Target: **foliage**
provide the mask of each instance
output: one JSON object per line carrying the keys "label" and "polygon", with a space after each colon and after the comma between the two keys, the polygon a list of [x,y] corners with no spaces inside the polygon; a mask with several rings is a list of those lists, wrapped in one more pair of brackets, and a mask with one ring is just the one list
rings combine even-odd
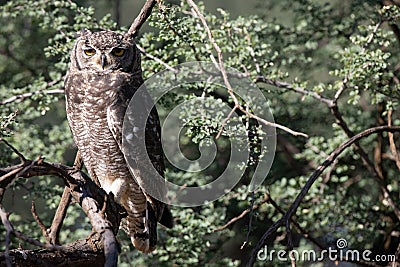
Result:
{"label": "foliage", "polygon": [[[397,23],[400,13],[400,8],[395,5],[384,5],[378,1],[329,1],[296,0],[292,1],[270,1],[273,8],[282,10],[286,20],[274,19],[272,14],[232,17],[228,11],[220,9],[210,13],[200,4],[216,42],[222,49],[225,64],[241,71],[254,80],[266,96],[276,122],[307,134],[310,138],[296,137],[278,130],[278,146],[273,166],[264,184],[255,192],[254,203],[259,203],[267,193],[284,211],[288,208],[312,172],[336,147],[349,138],[349,133],[357,133],[370,127],[389,124],[389,114],[393,125],[399,125],[398,103],[400,94],[398,72],[400,38]],[[61,89],[76,31],[83,28],[98,29],[117,29],[109,15],[98,21],[94,17],[94,9],[68,0],[52,1],[12,0],[1,6],[0,49],[0,110],[1,134],[27,157],[32,158],[42,155],[50,161],[72,164],[75,148],[65,119],[64,100]],[[307,233],[315,237],[324,248],[335,246],[336,238],[345,238],[352,249],[370,249],[375,254],[394,254],[399,241],[400,222],[380,191],[376,178],[364,165],[357,150],[353,148],[347,150],[314,184],[294,218]],[[271,203],[264,204],[254,211],[249,242],[241,251],[248,229],[249,216],[221,231],[212,231],[250,207],[251,195],[247,189],[248,179],[243,179],[235,189],[216,202],[197,208],[172,208],[177,224],[172,230],[159,230],[159,246],[155,253],[146,256],[136,252],[125,235],[120,233],[122,248],[120,266],[236,266],[246,262],[251,249],[271,223],[280,218],[280,214]],[[168,5],[159,10],[155,10],[149,20],[150,29],[139,36],[138,42],[148,54],[161,60],[164,64],[143,56],[142,63],[145,79],[165,68],[165,64],[172,66],[189,61],[209,61],[218,57],[199,19],[183,0],[181,5]],[[25,195],[20,207],[11,219],[19,229],[40,238],[40,231],[24,208],[31,199],[41,199],[45,205],[39,212],[45,223],[50,223],[52,212],[62,192],[59,180],[41,177],[32,182],[18,181],[14,186],[19,195]],[[382,178],[396,204],[400,202],[399,173],[389,146],[388,135],[382,134],[362,140],[360,144],[377,170],[382,170]],[[217,134],[222,122],[220,117],[200,119],[188,111],[183,115],[190,126],[181,139],[188,154],[197,155],[196,144],[203,139]],[[204,184],[217,175],[227,159],[222,155],[222,161],[203,173],[182,172],[168,164],[167,177],[187,186]],[[90,227],[77,207],[69,211],[61,237],[64,243],[83,237]],[[186,88],[184,98],[193,98],[203,92],[219,101],[233,104],[228,94],[215,87],[205,88],[202,84]],[[159,102],[160,115],[165,115],[175,104],[184,100],[181,94],[169,94]],[[295,245],[299,250],[318,248],[292,226]],[[287,239],[284,229],[279,229],[273,240],[268,240],[268,247],[286,249]],[[9,149],[0,145],[1,167],[16,162],[16,158]],[[332,111],[332,107],[318,99],[315,95],[334,101],[343,121]],[[12,207],[13,195],[6,195],[7,206]],[[222,150],[228,146],[222,139],[220,146]],[[224,131],[224,137],[230,136],[231,132]],[[285,263],[274,262],[274,267]],[[262,267],[266,262],[257,262]]]}

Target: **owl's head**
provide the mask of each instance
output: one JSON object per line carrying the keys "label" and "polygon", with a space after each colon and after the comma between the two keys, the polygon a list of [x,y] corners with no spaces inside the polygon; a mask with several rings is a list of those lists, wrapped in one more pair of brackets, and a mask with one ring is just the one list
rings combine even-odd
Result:
{"label": "owl's head", "polygon": [[127,72],[133,72],[138,67],[138,61],[140,65],[139,53],[131,36],[121,34],[111,31],[106,31],[92,32],[88,30],[83,30],[75,45],[75,46],[71,55],[71,62],[76,69],[93,71],[100,73],[104,73],[117,70]]}

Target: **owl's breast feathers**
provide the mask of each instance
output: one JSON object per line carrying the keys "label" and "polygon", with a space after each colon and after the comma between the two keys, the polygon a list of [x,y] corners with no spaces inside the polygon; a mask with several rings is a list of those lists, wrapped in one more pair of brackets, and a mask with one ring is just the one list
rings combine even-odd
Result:
{"label": "owl's breast feathers", "polygon": [[114,102],[121,102],[121,106],[116,106],[120,111],[121,117],[115,119],[120,121],[118,124],[122,127],[123,116],[130,98],[134,92],[130,84],[130,75],[123,73],[118,75],[106,74],[101,77],[95,73],[71,72],[68,76],[66,82],[67,115],[76,144],[81,152],[85,165],[93,179],[100,183],[103,188],[107,191],[115,179],[122,176],[127,176],[129,172],[120,149],[120,145],[112,133],[108,126],[107,117],[107,108]]}
{"label": "owl's breast feathers", "polygon": [[[142,77],[134,77],[130,74],[117,71],[99,75],[94,72],[70,71],[67,76],[65,84],[67,116],[75,142],[81,153],[83,161],[93,180],[97,183],[107,192],[112,192],[116,201],[122,205],[129,213],[124,228],[131,237],[133,243],[140,251],[150,252],[155,248],[156,238],[156,221],[160,221],[164,225],[172,227],[172,217],[169,210],[164,208],[164,204],[144,195],[140,187],[136,182],[129,170],[122,151],[122,126],[125,112],[131,98],[142,82]],[[162,152],[160,147],[157,157],[161,157],[161,161],[153,162],[158,171],[164,172],[164,166],[162,162]],[[162,145],[158,139],[157,144]]]}

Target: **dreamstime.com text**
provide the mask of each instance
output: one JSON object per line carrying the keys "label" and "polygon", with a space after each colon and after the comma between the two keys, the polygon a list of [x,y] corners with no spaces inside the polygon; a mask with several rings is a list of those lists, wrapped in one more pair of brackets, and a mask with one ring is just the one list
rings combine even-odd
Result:
{"label": "dreamstime.com text", "polygon": [[326,249],[320,251],[310,250],[302,250],[301,252],[296,250],[292,250],[289,252],[285,250],[268,250],[267,246],[257,252],[257,259],[261,261],[290,261],[294,260],[299,261],[318,262],[326,260],[337,261],[349,261],[356,262],[360,261],[371,262],[395,262],[395,255],[372,255],[372,251],[366,249],[361,251],[347,248],[347,242],[344,238],[337,239],[337,248],[330,247]]}

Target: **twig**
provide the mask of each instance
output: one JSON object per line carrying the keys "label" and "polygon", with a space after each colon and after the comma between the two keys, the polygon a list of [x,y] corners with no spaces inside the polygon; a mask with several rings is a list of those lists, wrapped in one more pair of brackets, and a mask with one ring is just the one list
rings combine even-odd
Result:
{"label": "twig", "polygon": [[224,65],[223,60],[222,51],[216,42],[208,25],[203,15],[200,11],[197,5],[191,0],[187,0],[188,3],[193,9],[201,21],[207,33],[208,37],[210,41],[217,53],[219,66],[219,69],[222,75],[225,84],[227,88],[229,93],[230,93],[235,104],[235,105],[239,106],[239,102],[235,95],[234,97],[232,86],[230,84]]}
{"label": "twig", "polygon": [[285,126],[275,123],[270,122],[251,113],[247,111],[241,106],[239,104],[238,108],[251,118],[255,119],[260,122],[267,126],[274,127],[282,130],[294,136],[302,136],[306,138],[308,138],[308,135],[304,133],[295,131]]}
{"label": "twig", "polygon": [[252,191],[250,207],[249,210],[250,210],[249,215],[249,219],[247,232],[245,241],[244,242],[241,247],[242,250],[247,243],[248,243],[252,229],[252,225],[254,210],[255,192],[256,191]]}
{"label": "twig", "polygon": [[287,245],[289,253],[289,257],[291,261],[291,265],[292,267],[296,267],[296,259],[293,253],[293,241],[291,228],[290,221],[292,220],[288,219],[290,220],[286,220],[286,226],[285,224],[286,229]]}
{"label": "twig", "polygon": [[36,211],[35,203],[34,200],[32,200],[31,205],[31,212],[35,220],[38,224],[41,230],[43,235],[46,239],[48,242],[47,234],[47,230],[45,226],[41,220],[40,219]]}
{"label": "twig", "polygon": [[156,0],[147,0],[143,7],[142,8],[139,14],[135,19],[131,25],[127,33],[127,34],[132,36],[136,36],[141,27],[147,19],[151,14],[152,10],[156,3]]}
{"label": "twig", "polygon": [[290,83],[271,79],[267,79],[266,77],[262,76],[257,76],[256,78],[256,82],[260,82],[275,86],[279,88],[283,88],[288,89],[294,91],[303,95],[308,95],[321,102],[325,104],[330,108],[333,104],[333,100],[326,98],[315,92],[307,90],[303,88],[294,85]]}
{"label": "twig", "polygon": [[267,239],[281,227],[287,226],[287,221],[289,221],[295,213],[306,195],[311,187],[317,179],[327,167],[331,165],[334,160],[344,151],[353,144],[366,137],[370,135],[376,133],[385,132],[400,132],[400,126],[379,126],[365,130],[349,139],[334,150],[316,170],[312,174],[307,181],[297,196],[295,200],[291,205],[286,213],[267,230],[260,239],[257,245],[252,252],[249,260],[246,266],[253,266],[256,259],[256,255],[265,243]]}
{"label": "twig", "polygon": [[121,12],[120,8],[121,0],[115,0],[115,8],[114,6],[115,14],[115,20],[117,24],[117,26],[120,26],[121,19],[120,18]]}
{"label": "twig", "polygon": [[13,170],[9,172],[5,172],[5,174],[0,177],[0,184],[4,181],[6,181],[11,178],[17,177],[18,176],[17,174],[21,172],[24,168],[25,166],[23,165],[21,166],[17,167],[19,168],[13,169]]}
{"label": "twig", "polygon": [[[241,214],[231,219],[225,224],[214,229],[212,232],[218,232],[223,230],[230,226],[230,225],[243,218],[249,213],[251,212],[251,208],[247,208],[249,209],[244,210]],[[270,198],[269,194],[266,194],[262,200],[258,203],[254,205],[252,209],[254,210],[258,209],[261,205],[267,202],[269,202]]]}
{"label": "twig", "polygon": [[218,59],[218,67],[223,79],[225,85],[234,103],[234,109],[239,109],[244,113],[251,118],[255,119],[260,122],[267,126],[275,127],[285,131],[295,136],[299,136],[308,137],[306,134],[299,132],[294,131],[285,126],[270,122],[264,119],[259,117],[248,111],[241,105],[240,105],[239,101],[235,95],[232,87],[229,81],[227,73],[224,65],[222,53],[221,49],[216,42],[209,27],[205,18],[201,12],[196,4],[191,0],[187,0],[188,4],[192,7],[194,11],[199,18],[201,22],[207,33],[209,40],[217,53]]}
{"label": "twig", "polygon": [[17,95],[15,95],[9,98],[2,101],[0,101],[0,105],[5,105],[14,102],[19,103],[35,95],[42,93],[50,95],[55,94],[63,94],[65,90],[61,89],[53,89],[51,90],[38,90],[33,92],[29,92]]}
{"label": "twig", "polygon": [[83,168],[83,160],[81,156],[79,149],[76,154],[73,166],[75,169],[80,170]]}
{"label": "twig", "polygon": [[167,69],[173,72],[173,73],[177,73],[178,71],[168,64],[160,59],[146,52],[144,48],[137,44],[136,45],[139,50],[144,56],[149,58],[164,66]]}
{"label": "twig", "polygon": [[0,141],[4,142],[15,154],[17,154],[21,161],[21,162],[25,162],[26,160],[26,159],[14,146],[7,142],[4,138],[0,138]]}
{"label": "twig", "polygon": [[235,105],[234,109],[233,107],[227,117],[223,120],[219,131],[215,138],[215,139],[219,139],[221,135],[223,132],[224,128],[226,124],[230,119],[236,110],[237,109]]}
{"label": "twig", "polygon": [[[4,211],[3,207],[0,204],[0,215],[3,224],[6,229],[6,246],[10,244],[10,235],[13,234],[18,238],[31,244],[39,247],[51,250],[58,250],[62,251],[64,248],[61,246],[56,246],[48,244],[43,243],[36,239],[29,237],[25,235],[19,231],[15,230],[8,218],[8,214]],[[7,234],[8,236],[8,242],[7,239]]]}
{"label": "twig", "polygon": [[347,84],[348,80],[347,75],[346,75],[343,80],[340,86],[338,91],[335,94],[334,99],[332,105],[329,106],[331,109],[332,107],[337,105],[337,102],[341,95],[347,87]]}

